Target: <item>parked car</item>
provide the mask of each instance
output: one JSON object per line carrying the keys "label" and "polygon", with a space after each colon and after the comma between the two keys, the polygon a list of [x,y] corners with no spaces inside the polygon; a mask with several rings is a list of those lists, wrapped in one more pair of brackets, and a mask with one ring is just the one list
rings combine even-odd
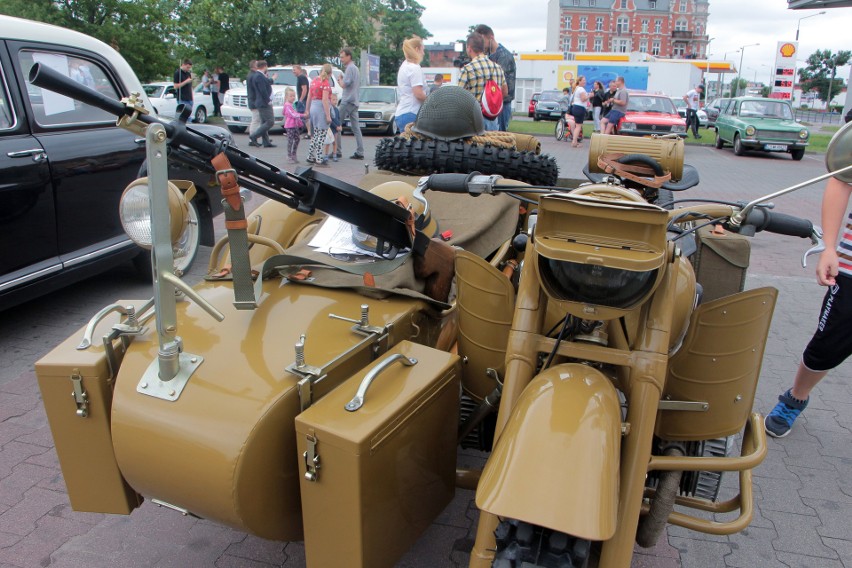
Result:
{"label": "parked car", "polygon": [[803,158],[809,139],[809,130],[803,125],[795,121],[789,102],[776,99],[753,97],[738,97],[731,100],[717,119],[715,125],[716,134],[715,143],[716,148],[721,149],[726,144],[732,144],[735,155],[742,155],[749,150],[790,153],[793,160],[799,161]]}
{"label": "parked car", "polygon": [[534,93],[531,98],[529,103],[528,110],[528,117],[534,117],[536,103],[537,103],[542,93]]}
{"label": "parked car", "polygon": [[[162,117],[177,118],[177,103],[176,92],[173,82],[159,82],[142,85],[154,108],[154,112]],[[197,123],[205,123],[207,119],[213,112],[212,94],[203,94],[202,85],[198,84],[193,91],[193,103],[192,122]]]}
{"label": "parked car", "polygon": [[[679,115],[683,118],[686,119],[687,102],[682,99],[672,97],[672,100],[676,107]],[[708,115],[704,109],[698,109],[697,113],[699,121],[699,127],[707,127],[708,123]]]}
{"label": "parked car", "polygon": [[658,95],[642,93],[630,93],[628,105],[624,116],[616,127],[619,134],[641,136],[657,135],[674,133],[682,137],[686,137],[686,122],[679,114],[671,98],[664,95]]}
{"label": "parked car", "polygon": [[[245,84],[227,91],[222,105],[221,112],[227,127],[233,132],[245,132],[251,122],[251,112],[248,106],[247,90]],[[296,77],[292,70],[292,66],[268,67],[268,76],[273,79],[272,88],[272,99],[274,119],[274,127],[283,129],[284,119],[283,110],[285,99],[285,91],[287,87],[296,88]],[[338,69],[334,69],[331,80],[332,91],[340,97],[342,93],[342,87],[340,83],[344,74]],[[321,65],[314,66],[302,66],[310,80],[320,75]]]}
{"label": "parked car", "polygon": [[731,99],[729,98],[716,98],[704,107],[707,115],[708,128],[713,127],[718,116]]}
{"label": "parked car", "polygon": [[[365,86],[360,88],[358,113],[360,126],[363,132],[377,132],[393,136],[399,131],[394,119],[397,103],[397,89],[392,86]],[[344,132],[351,130],[348,118],[343,125]]]}
{"label": "parked car", "polygon": [[533,117],[534,121],[547,120],[558,120],[561,116],[565,109],[560,103],[564,96],[562,92],[558,90],[548,90],[542,92],[535,106]]}
{"label": "parked car", "polygon": [[[149,254],[136,246],[124,233],[119,218],[118,203],[124,189],[143,170],[146,152],[139,135],[117,127],[114,115],[29,84],[28,73],[35,62],[41,62],[117,101],[137,91],[148,109],[153,107],[128,63],[111,47],[86,35],[50,25],[0,15],[0,150],[0,295],[0,309],[4,309],[114,267],[118,263],[136,259],[138,266],[150,276]],[[213,245],[212,217],[221,211],[219,188],[208,185],[210,175],[174,169],[169,177],[195,181],[198,192],[190,212],[197,224],[188,227],[178,266],[184,270],[192,261],[200,243]],[[196,129],[231,141],[231,135],[222,128],[202,124]]]}

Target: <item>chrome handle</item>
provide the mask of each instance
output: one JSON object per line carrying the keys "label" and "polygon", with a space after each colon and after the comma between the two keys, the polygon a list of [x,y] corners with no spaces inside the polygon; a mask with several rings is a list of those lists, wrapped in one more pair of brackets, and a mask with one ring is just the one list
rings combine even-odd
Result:
{"label": "chrome handle", "polygon": [[7,156],[11,158],[27,157],[32,156],[34,162],[40,162],[46,160],[47,156],[43,149],[39,148],[35,148],[33,149],[17,151],[7,152]]}
{"label": "chrome handle", "polygon": [[343,407],[348,411],[353,412],[364,406],[366,392],[373,380],[395,362],[401,362],[406,366],[412,366],[418,363],[417,359],[407,357],[401,354],[394,354],[389,357],[380,363],[369,372],[367,374],[361,382],[357,390],[355,397]]}

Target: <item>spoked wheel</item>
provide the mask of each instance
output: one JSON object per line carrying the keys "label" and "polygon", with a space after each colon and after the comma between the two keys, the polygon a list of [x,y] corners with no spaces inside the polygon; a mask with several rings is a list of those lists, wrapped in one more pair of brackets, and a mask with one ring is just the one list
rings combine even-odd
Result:
{"label": "spoked wheel", "polygon": [[567,128],[566,122],[563,116],[557,122],[555,126],[555,130],[554,134],[557,141],[562,141],[565,136]]}

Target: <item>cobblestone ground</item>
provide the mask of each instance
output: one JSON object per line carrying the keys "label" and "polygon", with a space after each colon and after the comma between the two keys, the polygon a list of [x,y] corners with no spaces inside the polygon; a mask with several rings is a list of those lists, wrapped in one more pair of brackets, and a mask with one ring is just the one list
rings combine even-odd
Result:
{"label": "cobblestone ground", "polygon": [[[2,313],[0,326],[0,568],[59,567],[115,568],[122,567],[296,567],[306,565],[302,543],[270,542],[146,503],[126,518],[71,511],[32,369],[33,362],[86,322],[94,311],[116,298],[149,297],[149,287],[135,281],[130,270],[120,269],[101,279],[84,282],[41,300]],[[767,567],[852,568],[852,447],[849,443],[852,424],[852,368],[846,363],[827,377],[814,393],[809,407],[787,439],[769,441],[769,455],[754,474],[755,518],[747,530],[732,536],[710,536],[672,527],[653,550],[636,550],[633,567]],[[822,290],[813,283],[812,268],[802,269],[799,262],[807,243],[798,239],[759,234],[752,242],[752,261],[747,287],[774,286],[780,291],[757,394],[756,409],[765,413],[790,381],[800,353],[814,327]],[[783,156],[734,156],[731,151],[689,146],[686,161],[697,166],[704,181],[700,187],[682,196],[744,201],[824,172],[822,157],[809,155],[800,163]],[[431,568],[465,566],[475,532],[476,511],[470,491],[462,491],[397,566]],[[777,209],[818,220],[821,184],[777,200]],[[542,148],[557,157],[563,176],[577,178],[588,151],[545,139]],[[346,159],[331,167],[329,173],[354,182],[364,173],[364,163]],[[484,456],[470,451],[459,454],[460,463],[481,464]],[[736,476],[725,475],[723,497],[736,493]],[[283,164],[283,153],[262,149],[261,159]],[[377,139],[368,139],[367,152],[371,156]],[[193,278],[198,278],[205,267],[198,261]],[[244,135],[237,140],[245,147]]]}

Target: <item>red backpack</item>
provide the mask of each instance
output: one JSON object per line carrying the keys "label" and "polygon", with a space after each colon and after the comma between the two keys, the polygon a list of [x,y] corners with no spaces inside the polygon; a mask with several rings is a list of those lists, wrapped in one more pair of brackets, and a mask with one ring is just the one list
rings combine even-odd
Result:
{"label": "red backpack", "polygon": [[501,86],[492,79],[488,79],[485,84],[484,90],[480,98],[483,116],[489,119],[495,119],[501,114],[503,107],[503,96]]}

